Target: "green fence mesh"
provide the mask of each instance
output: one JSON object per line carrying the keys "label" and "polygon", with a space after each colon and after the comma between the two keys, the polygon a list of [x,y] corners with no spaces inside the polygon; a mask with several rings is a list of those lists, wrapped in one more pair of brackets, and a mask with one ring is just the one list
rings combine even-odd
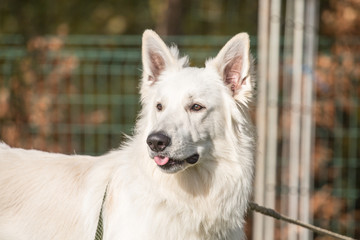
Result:
{"label": "green fence mesh", "polygon": [[[36,37],[26,41],[20,36],[1,35],[0,40],[0,139],[12,146],[41,149],[56,152],[99,155],[119,146],[124,134],[131,134],[139,109],[138,86],[141,75],[141,36],[121,36],[115,37],[74,35],[63,37],[52,36],[44,37]],[[354,237],[360,237],[360,143],[360,107],[359,103],[360,89],[360,53],[350,49],[356,49],[353,44],[332,41],[327,39],[320,41],[319,52],[315,81],[316,99],[314,106],[315,139],[313,149],[313,177],[314,191],[312,195],[312,212],[315,224]],[[166,42],[175,42],[179,47],[182,54],[189,54],[192,65],[202,66],[207,57],[214,56],[229,38],[216,36],[167,37]],[[252,52],[256,51],[256,39],[252,38]]]}

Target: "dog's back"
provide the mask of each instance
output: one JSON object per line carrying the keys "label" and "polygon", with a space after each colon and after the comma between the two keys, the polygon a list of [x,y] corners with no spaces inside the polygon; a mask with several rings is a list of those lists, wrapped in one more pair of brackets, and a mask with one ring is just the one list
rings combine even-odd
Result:
{"label": "dog's back", "polygon": [[99,213],[98,211],[106,184],[111,173],[111,168],[108,163],[101,167],[99,162],[92,157],[84,156],[70,156],[33,150],[13,149],[1,143],[0,148],[0,239],[85,239],[93,239],[84,237],[94,235],[96,226],[92,226],[94,221],[84,222],[84,219],[97,219]]}

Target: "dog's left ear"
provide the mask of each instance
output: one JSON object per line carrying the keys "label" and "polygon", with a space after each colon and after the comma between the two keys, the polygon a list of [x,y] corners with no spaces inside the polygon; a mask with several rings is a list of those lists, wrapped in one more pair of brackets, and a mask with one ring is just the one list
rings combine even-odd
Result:
{"label": "dog's left ear", "polygon": [[232,93],[233,97],[239,101],[246,103],[251,100],[252,96],[252,86],[250,74],[250,55],[249,50],[250,44],[249,35],[246,33],[239,33],[229,40],[214,59],[210,62],[215,66],[223,80],[226,86],[228,86]]}

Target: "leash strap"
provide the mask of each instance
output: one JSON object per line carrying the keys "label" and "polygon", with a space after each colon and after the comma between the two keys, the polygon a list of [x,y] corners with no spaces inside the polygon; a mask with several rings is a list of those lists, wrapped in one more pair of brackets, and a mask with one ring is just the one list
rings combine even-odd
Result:
{"label": "leash strap", "polygon": [[104,204],[107,191],[107,186],[106,188],[103,199],[100,211],[99,218],[98,222],[97,227],[95,238],[95,240],[102,240],[103,238],[103,219],[102,215],[103,211],[103,206]]}

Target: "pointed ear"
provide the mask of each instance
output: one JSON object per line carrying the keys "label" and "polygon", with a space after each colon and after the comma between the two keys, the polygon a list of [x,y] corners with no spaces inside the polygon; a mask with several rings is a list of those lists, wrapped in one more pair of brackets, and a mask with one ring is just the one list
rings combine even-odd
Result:
{"label": "pointed ear", "polygon": [[169,49],[166,45],[161,39],[154,31],[150,30],[146,30],[143,34],[142,41],[142,54],[143,74],[143,78],[144,84],[147,80],[149,84],[154,83],[158,78],[161,73],[167,68],[174,64],[175,60],[172,55]]}
{"label": "pointed ear", "polygon": [[225,85],[228,86],[232,93],[234,98],[245,103],[251,100],[252,92],[252,86],[250,74],[250,55],[249,50],[250,44],[249,37],[247,33],[239,33],[227,42],[215,58],[211,62],[215,67],[219,73],[223,80]]}

